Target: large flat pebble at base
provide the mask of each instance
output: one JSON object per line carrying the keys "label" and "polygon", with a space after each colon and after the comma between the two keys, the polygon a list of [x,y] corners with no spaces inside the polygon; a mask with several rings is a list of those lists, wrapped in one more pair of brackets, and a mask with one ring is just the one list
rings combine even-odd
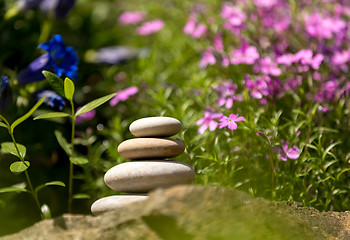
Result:
{"label": "large flat pebble at base", "polygon": [[184,143],[179,140],[175,139],[161,138],[133,138],[135,139],[130,139],[122,142],[118,147],[118,153],[122,156],[129,159],[143,159],[162,158],[160,159],[166,158],[175,157],[183,153],[185,149]]}
{"label": "large flat pebble at base", "polygon": [[145,200],[149,197],[145,195],[112,195],[114,196],[110,196],[103,198],[102,198],[94,202],[91,206],[91,211],[94,215],[98,215],[102,214],[106,212],[112,211],[116,209],[121,208],[131,203]]}
{"label": "large flat pebble at base", "polygon": [[133,161],[120,164],[108,170],[104,177],[105,182],[107,186],[116,191],[132,193],[139,193],[148,192],[158,188],[164,188],[180,184],[189,184],[194,180],[195,174],[194,170],[187,164],[175,161],[165,160],[148,160],[146,161]]}
{"label": "large flat pebble at base", "polygon": [[170,117],[145,117],[147,118],[142,118],[135,121],[131,123],[129,129],[132,134],[137,137],[169,137],[174,135],[178,133],[182,128],[181,122],[178,120],[174,118]]}

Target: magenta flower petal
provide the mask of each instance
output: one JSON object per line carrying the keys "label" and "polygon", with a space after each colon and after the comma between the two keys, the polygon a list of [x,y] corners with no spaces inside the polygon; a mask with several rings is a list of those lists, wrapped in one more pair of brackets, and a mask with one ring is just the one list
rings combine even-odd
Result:
{"label": "magenta flower petal", "polygon": [[145,15],[145,13],[140,11],[128,11],[130,12],[125,12],[120,15],[119,20],[118,18],[119,23],[124,24],[136,24],[140,22],[144,19]]}
{"label": "magenta flower petal", "polygon": [[136,30],[139,35],[149,35],[157,32],[164,28],[164,23],[161,19],[157,19],[155,20],[143,23],[143,25],[142,25]]}
{"label": "magenta flower petal", "polygon": [[112,106],[115,106],[117,104],[121,101],[125,101],[126,100],[131,96],[137,93],[138,92],[138,88],[134,86],[127,88],[123,90],[118,91],[117,93],[114,97],[110,102],[111,107]]}
{"label": "magenta flower petal", "polygon": [[293,147],[289,149],[287,153],[287,157],[291,159],[295,159],[299,158],[300,153],[299,155],[300,149],[296,146],[294,145]]}
{"label": "magenta flower petal", "polygon": [[212,131],[213,131],[217,128],[218,124],[217,122],[213,121],[212,120],[209,124],[209,130]]}
{"label": "magenta flower petal", "polygon": [[200,134],[203,134],[208,127],[207,125],[203,125],[198,129],[198,133]]}
{"label": "magenta flower petal", "polygon": [[232,122],[228,123],[228,128],[231,130],[236,130],[237,129],[237,125],[234,121],[230,121]]}

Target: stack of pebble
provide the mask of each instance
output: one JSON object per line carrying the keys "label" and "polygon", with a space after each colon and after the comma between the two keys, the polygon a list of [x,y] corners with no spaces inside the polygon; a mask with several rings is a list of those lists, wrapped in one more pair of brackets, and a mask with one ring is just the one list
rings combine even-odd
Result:
{"label": "stack of pebble", "polygon": [[122,207],[130,203],[147,199],[147,193],[157,188],[164,188],[180,184],[186,184],[190,183],[194,180],[195,172],[190,166],[181,162],[164,159],[178,156],[185,150],[185,146],[183,142],[175,139],[167,138],[176,134],[182,129],[182,125],[177,119],[168,117],[149,117],[134,121],[130,126],[130,131],[136,138],[130,139],[123,142],[119,145],[118,150],[119,154],[124,157],[132,161],[126,162],[115,166],[106,172],[104,179],[106,185],[112,189],[119,192],[132,193],[128,195],[116,195],[103,198],[98,200],[92,204],[91,209],[92,213],[96,215]]}

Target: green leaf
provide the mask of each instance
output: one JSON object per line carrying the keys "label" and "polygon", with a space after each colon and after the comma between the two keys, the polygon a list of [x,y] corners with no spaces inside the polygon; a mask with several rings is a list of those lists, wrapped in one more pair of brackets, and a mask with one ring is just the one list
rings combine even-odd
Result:
{"label": "green leaf", "polygon": [[24,158],[26,154],[26,150],[25,146],[22,145],[17,143],[16,144],[20,153],[20,156],[19,156],[16,148],[14,144],[15,143],[9,142],[4,142],[0,144],[3,151],[7,152],[16,156],[19,158]]}
{"label": "green leaf", "polygon": [[0,188],[0,193],[15,192],[26,192],[30,193],[29,192],[28,190],[24,188],[12,187],[7,187],[3,188]]}
{"label": "green leaf", "polygon": [[80,194],[75,194],[73,195],[73,199],[87,199],[91,198],[88,194],[78,193]]}
{"label": "green leaf", "polygon": [[94,100],[80,108],[76,113],[75,116],[77,116],[90,111],[98,107],[104,103],[108,101],[116,95],[116,93],[113,93],[100,98]]}
{"label": "green leaf", "polygon": [[58,186],[65,187],[65,184],[63,182],[59,181],[50,181],[52,182],[48,182],[39,186],[35,188],[35,192],[39,192],[42,189],[48,186]]}
{"label": "green leaf", "polygon": [[55,130],[54,133],[59,144],[66,153],[70,156],[71,154],[71,149],[69,144],[63,136],[62,133],[57,130]]}
{"label": "green leaf", "polygon": [[55,118],[66,117],[70,116],[69,114],[62,112],[48,112],[50,113],[45,113],[37,116],[37,117],[34,118],[34,120],[43,119]]}
{"label": "green leaf", "polygon": [[66,77],[64,81],[64,87],[65,97],[70,101],[74,100],[73,99],[74,91],[75,91],[75,87],[73,81]]}
{"label": "green leaf", "polygon": [[15,121],[12,123],[11,128],[11,132],[13,133],[15,127],[17,126],[31,116],[34,111],[40,106],[46,97],[47,96],[43,96],[25,115],[19,118]]}
{"label": "green leaf", "polygon": [[0,123],[0,127],[8,128],[7,127],[7,125],[5,123],[1,122]]}
{"label": "green leaf", "polygon": [[89,162],[88,159],[87,159],[83,157],[70,157],[70,161],[74,164],[78,165],[82,165],[87,163]]}
{"label": "green leaf", "polygon": [[10,168],[11,172],[16,173],[20,173],[26,170],[30,165],[31,164],[27,161],[24,161],[24,163],[21,161],[17,161],[13,163],[10,166]]}
{"label": "green leaf", "polygon": [[43,74],[48,81],[51,86],[56,93],[63,97],[65,97],[64,87],[64,83],[63,80],[53,73],[52,73],[48,71],[42,71]]}

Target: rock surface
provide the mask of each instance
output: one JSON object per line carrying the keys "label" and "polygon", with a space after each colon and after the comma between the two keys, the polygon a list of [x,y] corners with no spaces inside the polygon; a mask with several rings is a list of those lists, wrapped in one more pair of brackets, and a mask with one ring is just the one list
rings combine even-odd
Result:
{"label": "rock surface", "polygon": [[122,156],[129,159],[139,159],[160,158],[166,158],[175,157],[183,153],[185,149],[184,143],[179,140],[174,139],[160,138],[135,138],[133,139],[129,139],[121,143],[118,147],[118,153]]}
{"label": "rock surface", "polygon": [[130,125],[129,129],[132,134],[137,137],[169,137],[175,135],[182,130],[182,126],[180,122],[180,121],[174,118],[170,117],[148,117],[146,118],[142,118],[135,121]]}
{"label": "rock surface", "polygon": [[194,170],[187,164],[180,162],[168,160],[150,160],[148,161],[138,161],[126,162],[115,166],[108,170],[104,176],[104,180],[107,186],[112,189],[117,191],[131,193],[139,193],[148,192],[157,188],[164,188],[182,184],[189,184],[194,180],[195,174]]}
{"label": "rock surface", "polygon": [[16,234],[2,238],[0,240],[40,240],[45,239],[56,240],[64,240],[119,239],[123,240],[138,239],[177,239],[185,240],[192,239],[198,240],[207,239],[264,240],[268,239],[279,240],[343,240],[350,239],[350,212],[328,212],[322,213],[312,208],[300,207],[296,202],[271,202],[261,199],[254,199],[245,193],[232,189],[213,186],[178,186],[164,190],[158,190],[152,193],[147,200],[131,204],[120,210],[107,213],[97,217],[77,215],[64,215],[55,219],[45,220]]}
{"label": "rock surface", "polygon": [[91,208],[91,212],[95,215],[99,215],[103,213],[122,208],[131,203],[139,201],[145,200],[149,197],[145,195],[112,195],[114,196],[110,196],[99,199],[92,204]]}

